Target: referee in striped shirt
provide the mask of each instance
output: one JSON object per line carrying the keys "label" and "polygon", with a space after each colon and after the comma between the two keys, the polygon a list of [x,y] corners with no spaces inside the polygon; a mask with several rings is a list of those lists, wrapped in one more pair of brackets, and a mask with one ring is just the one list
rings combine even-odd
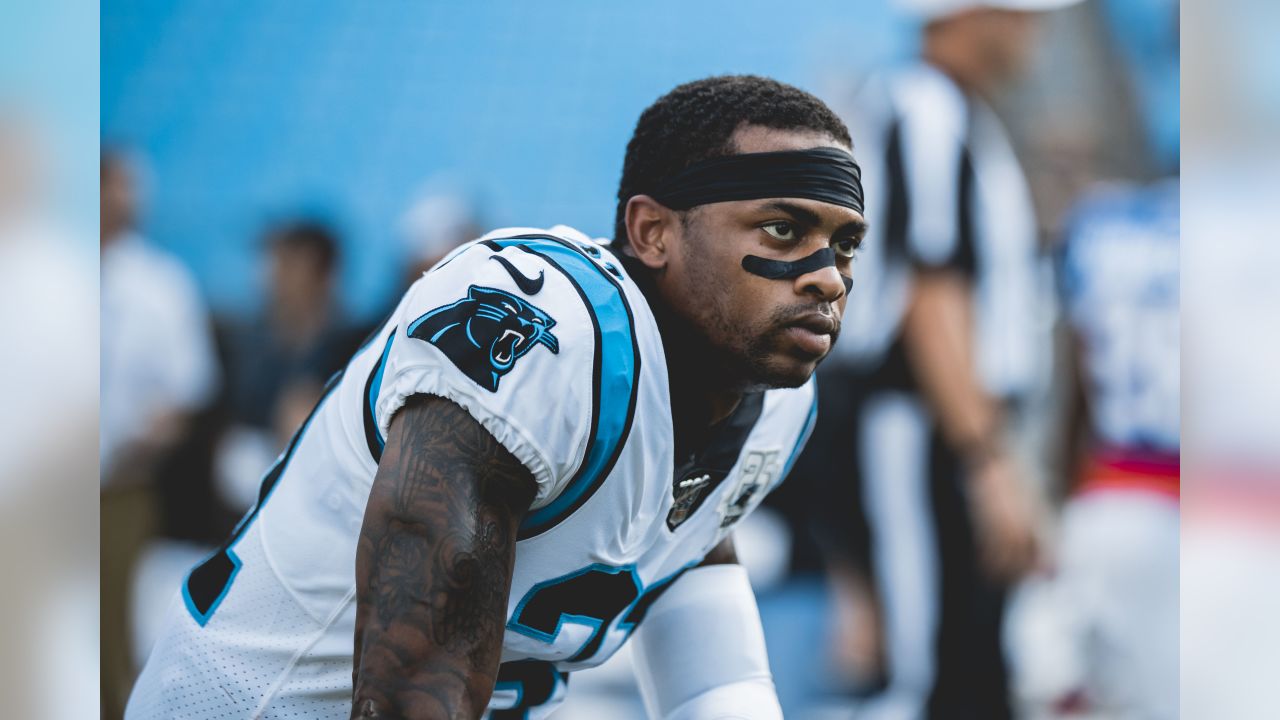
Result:
{"label": "referee in striped shirt", "polygon": [[848,569],[868,580],[879,616],[882,689],[865,702],[859,718],[1008,718],[1010,710],[1000,628],[1006,588],[1037,561],[1035,522],[1024,470],[1011,453],[1007,436],[1010,409],[1043,378],[1048,337],[1035,329],[1042,324],[1034,215],[1026,182],[1002,125],[984,101],[1012,77],[1030,54],[1038,12],[1069,4],[1070,0],[903,0],[923,21],[921,56],[913,63],[869,80],[842,113],[857,137],[873,227],[859,258],[840,343],[820,373],[822,429],[830,435],[811,439],[806,466],[841,470],[808,473],[831,485],[812,495],[829,516],[837,585]]}

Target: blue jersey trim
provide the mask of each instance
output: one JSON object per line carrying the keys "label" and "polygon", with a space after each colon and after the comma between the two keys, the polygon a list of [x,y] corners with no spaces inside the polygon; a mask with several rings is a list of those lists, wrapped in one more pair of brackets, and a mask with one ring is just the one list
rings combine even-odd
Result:
{"label": "blue jersey trim", "polygon": [[[189,570],[182,585],[182,598],[189,613],[202,628],[206,625],[228,593],[243,564],[241,560],[233,550],[234,542],[226,548],[226,555],[231,562],[233,567],[221,591],[212,602],[207,612],[201,612],[196,606],[190,593],[189,584],[190,575],[195,569]],[[213,559],[216,555],[211,555],[196,566],[196,568]]]}
{"label": "blue jersey trim", "polygon": [[783,471],[779,479],[779,484],[788,477],[796,461],[807,442],[816,424],[818,405],[816,379],[813,387],[814,397],[805,423],[794,447],[784,466]]}
{"label": "blue jersey trim", "polygon": [[500,690],[515,690],[516,694],[516,700],[510,711],[519,711],[524,710],[523,705],[525,692],[524,687],[524,682],[520,681],[499,681],[495,683],[495,691]]}
{"label": "blue jersey trim", "polygon": [[367,399],[364,414],[366,440],[372,457],[375,462],[380,462],[382,452],[385,448],[385,440],[378,426],[376,414],[376,404],[380,391],[387,362],[398,328],[393,326],[389,335],[380,358],[371,372],[365,391]]}
{"label": "blue jersey trim", "polygon": [[576,474],[551,503],[528,514],[520,526],[517,539],[523,540],[549,530],[571,514],[591,497],[611,471],[630,432],[636,408],[637,382],[641,362],[633,315],[619,282],[575,245],[556,237],[547,235],[529,235],[484,241],[489,248],[499,250],[514,246],[541,258],[564,275],[581,297],[592,321],[595,341],[591,430],[584,458]]}

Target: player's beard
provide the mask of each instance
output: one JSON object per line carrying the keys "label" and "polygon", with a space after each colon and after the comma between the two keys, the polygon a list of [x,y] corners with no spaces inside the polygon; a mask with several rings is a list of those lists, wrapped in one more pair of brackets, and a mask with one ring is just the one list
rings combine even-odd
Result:
{"label": "player's beard", "polygon": [[[708,380],[723,388],[743,392],[751,392],[773,388],[792,388],[801,386],[810,378],[817,363],[800,361],[786,351],[783,335],[788,325],[805,314],[821,311],[827,304],[798,303],[775,308],[767,319],[756,323],[747,322],[733,306],[724,279],[707,277],[691,283],[688,290],[692,303],[681,314],[702,348],[700,355],[710,360]],[[686,252],[697,256],[699,244],[705,242],[705,238],[696,238],[686,245]],[[708,266],[709,258],[689,257],[688,267]],[[832,346],[838,333],[838,325],[832,336]]]}
{"label": "player's beard", "polygon": [[[752,389],[785,388],[799,387],[809,380],[813,372],[826,356],[811,360],[812,366],[796,359],[784,349],[785,343],[783,335],[789,324],[801,316],[815,311],[814,306],[797,304],[776,309],[770,318],[754,333],[750,335],[745,347],[745,366],[754,382]],[[839,332],[838,327],[832,334],[832,347]]]}

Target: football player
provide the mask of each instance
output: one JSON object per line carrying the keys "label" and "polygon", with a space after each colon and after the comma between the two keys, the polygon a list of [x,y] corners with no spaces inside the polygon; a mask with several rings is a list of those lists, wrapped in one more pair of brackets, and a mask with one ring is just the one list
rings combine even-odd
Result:
{"label": "football player", "polygon": [[669,718],[781,718],[765,655],[759,618],[745,573],[736,562],[730,531],[785,475],[816,420],[811,375],[835,342],[850,283],[850,262],[865,230],[860,179],[846,126],[820,101],[800,90],[758,76],[722,76],[681,85],[644,111],[626,151],[612,246],[567,228],[497,230],[454,251],[411,287],[389,319],[339,374],[263,482],[259,501],[221,548],[191,571],[130,702],[128,717],[543,718],[563,699],[571,671],[600,664],[634,634],[642,689],[651,715]]}
{"label": "football player", "polygon": [[1078,369],[1071,436],[1073,492],[1064,509],[1056,599],[1075,633],[1071,645],[1079,667],[1087,669],[1080,688],[1093,709],[1110,714],[1168,719],[1178,716],[1180,441],[1179,182],[1169,179],[1147,187],[1109,186],[1094,192],[1074,213],[1064,240],[1061,268],[1065,313],[1073,337]]}

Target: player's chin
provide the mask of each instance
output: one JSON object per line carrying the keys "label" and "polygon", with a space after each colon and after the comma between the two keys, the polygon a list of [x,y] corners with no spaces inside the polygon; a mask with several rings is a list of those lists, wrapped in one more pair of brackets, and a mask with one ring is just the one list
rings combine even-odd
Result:
{"label": "player's chin", "polygon": [[816,356],[798,354],[794,352],[775,352],[770,355],[765,362],[757,363],[755,380],[760,385],[772,388],[794,388],[805,384],[810,379],[826,353]]}
{"label": "player's chin", "polygon": [[[774,329],[756,337],[747,347],[741,361],[745,361],[743,368],[747,385],[754,389],[783,388],[796,388],[808,382],[819,364],[827,355],[831,346],[831,342],[813,342],[814,338],[809,337],[799,338],[808,342],[798,342],[793,327],[783,327]],[[834,339],[824,335],[821,340]]]}

